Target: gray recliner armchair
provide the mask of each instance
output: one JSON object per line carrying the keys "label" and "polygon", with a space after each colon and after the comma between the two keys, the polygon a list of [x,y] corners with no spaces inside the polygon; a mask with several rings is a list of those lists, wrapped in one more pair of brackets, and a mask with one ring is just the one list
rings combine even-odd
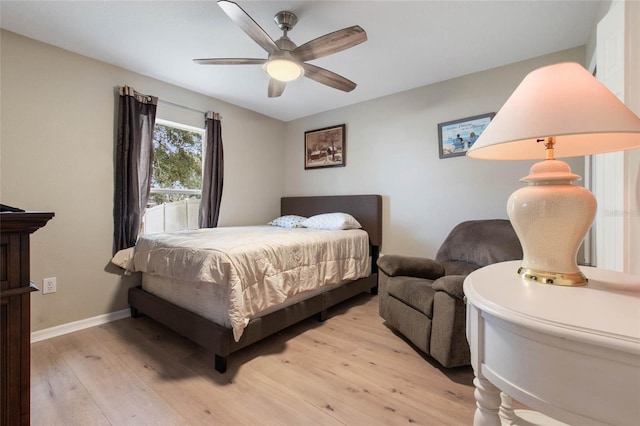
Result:
{"label": "gray recliner armchair", "polygon": [[434,259],[393,255],[386,255],[378,259],[379,275],[379,313],[389,326],[399,332],[418,348],[447,368],[470,364],[470,354],[465,332],[466,324],[466,306],[464,301],[463,282],[467,275],[478,268],[502,261],[522,259],[522,248],[510,222],[504,219],[464,221],[452,230],[439,249]]}

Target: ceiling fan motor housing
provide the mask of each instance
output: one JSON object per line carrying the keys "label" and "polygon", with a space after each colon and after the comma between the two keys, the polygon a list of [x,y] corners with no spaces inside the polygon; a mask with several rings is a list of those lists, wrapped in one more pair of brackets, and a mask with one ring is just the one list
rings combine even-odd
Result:
{"label": "ceiling fan motor housing", "polygon": [[298,46],[293,42],[286,36],[282,36],[281,38],[275,41],[275,42],[279,49],[283,50],[284,51],[291,51],[293,50]]}

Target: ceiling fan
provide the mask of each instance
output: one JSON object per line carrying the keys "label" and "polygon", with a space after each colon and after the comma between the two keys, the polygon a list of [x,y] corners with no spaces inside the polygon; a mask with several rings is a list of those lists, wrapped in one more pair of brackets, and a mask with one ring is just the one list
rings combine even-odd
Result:
{"label": "ceiling fan", "polygon": [[297,24],[297,18],[294,13],[286,11],[278,12],[273,19],[283,31],[283,36],[275,42],[236,2],[221,0],[217,3],[229,17],[250,37],[268,53],[268,59],[238,58],[226,58],[194,59],[195,63],[207,65],[237,65],[256,64],[261,65],[269,76],[268,97],[278,97],[283,93],[287,82],[304,76],[320,83],[342,91],[349,92],[355,88],[357,84],[342,76],[306,62],[342,51],[359,44],[367,40],[366,32],[359,26],[348,27],[322,36],[308,42],[298,47],[288,38],[287,33]]}

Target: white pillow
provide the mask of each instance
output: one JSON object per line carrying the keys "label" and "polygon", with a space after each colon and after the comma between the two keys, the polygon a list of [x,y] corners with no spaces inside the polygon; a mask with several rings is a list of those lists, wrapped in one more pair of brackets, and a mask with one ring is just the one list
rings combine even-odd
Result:
{"label": "white pillow", "polygon": [[311,228],[323,230],[336,230],[357,229],[362,228],[361,224],[352,216],[350,214],[337,212],[338,213],[330,213],[315,215],[303,221],[301,225],[307,228]]}
{"label": "white pillow", "polygon": [[270,225],[286,228],[299,228],[304,227],[300,224],[306,219],[306,217],[295,215],[284,215],[273,220],[267,223]]}
{"label": "white pillow", "polygon": [[125,275],[130,275],[131,271],[135,271],[134,262],[134,247],[130,247],[119,251],[114,255],[111,261],[114,264],[125,270]]}

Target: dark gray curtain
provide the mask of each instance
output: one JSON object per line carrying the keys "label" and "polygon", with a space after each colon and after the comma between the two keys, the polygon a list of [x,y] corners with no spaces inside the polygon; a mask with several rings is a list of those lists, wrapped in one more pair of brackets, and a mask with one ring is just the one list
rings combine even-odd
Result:
{"label": "dark gray curtain", "polygon": [[224,175],[223,158],[223,147],[221,131],[221,122],[219,114],[208,111],[205,115],[204,168],[203,166],[203,173],[202,194],[199,215],[199,228],[212,228],[217,226],[223,189],[223,179]]}
{"label": "dark gray curtain", "polygon": [[141,227],[141,221],[148,199],[152,175],[153,147],[153,136],[158,97],[140,94],[129,86],[119,87],[119,99],[115,167],[114,222],[114,253],[119,250],[134,246],[137,240]]}

